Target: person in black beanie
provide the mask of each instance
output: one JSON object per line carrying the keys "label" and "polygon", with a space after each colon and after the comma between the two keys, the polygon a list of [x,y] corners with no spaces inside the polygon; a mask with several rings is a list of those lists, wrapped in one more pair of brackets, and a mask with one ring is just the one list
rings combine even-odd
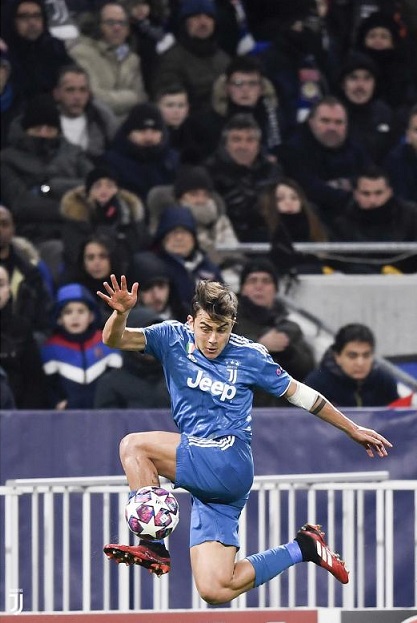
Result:
{"label": "person in black beanie", "polygon": [[151,103],[143,103],[133,108],[128,117],[119,129],[110,147],[104,155],[104,162],[117,173],[121,186],[134,193],[145,203],[149,190],[157,185],[172,183],[178,163],[178,153],[170,147],[167,130],[158,107]]}
{"label": "person in black beanie", "polygon": [[9,146],[0,152],[2,198],[14,214],[16,225],[17,235],[27,237],[31,242],[38,244],[61,237],[61,216],[59,212],[59,203],[62,197],[68,190],[81,183],[85,176],[92,168],[92,164],[79,147],[69,143],[62,135],[59,113],[52,96],[44,93],[33,98],[27,103],[22,116],[14,121],[9,131]]}
{"label": "person in black beanie", "polygon": [[358,29],[355,49],[370,56],[378,67],[379,77],[377,95],[395,110],[413,104],[417,97],[417,87],[415,75],[416,69],[416,47],[411,41],[401,38],[397,24],[391,16],[379,11],[371,14],[368,18],[363,20]]}
{"label": "person in black beanie", "polygon": [[127,270],[134,254],[147,247],[150,240],[145,220],[145,210],[143,204],[138,197],[129,191],[119,186],[118,177],[111,168],[103,165],[91,170],[86,177],[85,183],[74,188],[63,197],[61,204],[61,213],[63,218],[65,274],[72,274],[77,262],[80,250],[85,242],[91,235],[101,233],[106,235],[115,240],[123,272]]}
{"label": "person in black beanie", "polygon": [[352,140],[362,145],[375,163],[380,164],[388,152],[394,141],[394,113],[388,104],[376,96],[377,86],[379,82],[379,71],[377,66],[370,56],[359,52],[352,52],[346,59],[340,70],[339,82],[342,102],[344,103],[348,113],[349,130]]}
{"label": "person in black beanie", "polygon": [[[299,325],[289,318],[289,312],[284,303],[278,296],[279,284],[279,276],[274,266],[269,260],[262,257],[254,257],[243,266],[240,279],[239,304],[239,317],[234,329],[235,333],[248,338],[265,346],[275,361],[285,368],[292,377],[300,379],[304,379],[309,372],[314,369],[315,363],[312,347],[307,342]],[[256,390],[254,396],[254,406],[277,406],[284,405],[281,401],[260,390]]]}

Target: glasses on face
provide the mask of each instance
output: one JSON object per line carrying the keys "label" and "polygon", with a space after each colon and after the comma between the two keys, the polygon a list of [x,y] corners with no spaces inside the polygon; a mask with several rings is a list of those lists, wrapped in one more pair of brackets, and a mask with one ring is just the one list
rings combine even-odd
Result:
{"label": "glasses on face", "polygon": [[37,12],[39,13],[20,13],[16,14],[16,19],[23,21],[36,20],[42,20],[43,16],[41,12]]}
{"label": "glasses on face", "polygon": [[245,87],[245,86],[254,88],[260,85],[260,81],[255,79],[251,80],[246,80],[234,79],[230,81],[230,84],[235,87],[240,88]]}
{"label": "glasses on face", "polygon": [[126,27],[128,26],[128,21],[126,20],[106,19],[101,22],[103,25],[111,27],[117,26]]}

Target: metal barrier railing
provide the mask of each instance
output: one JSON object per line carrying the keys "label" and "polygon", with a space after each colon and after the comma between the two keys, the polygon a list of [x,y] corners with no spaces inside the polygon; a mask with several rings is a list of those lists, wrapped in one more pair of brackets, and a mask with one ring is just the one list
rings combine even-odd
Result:
{"label": "metal barrier railing", "polygon": [[[297,565],[269,583],[241,596],[230,604],[232,609],[251,607],[343,607],[347,608],[409,606],[417,605],[417,480],[389,481],[387,472],[262,476],[256,476],[247,507],[242,515],[240,527],[241,547],[239,558],[290,540],[304,521],[324,523],[330,547],[342,551],[351,571],[350,583],[343,588],[328,574],[313,565]],[[116,529],[120,542],[132,542],[122,511],[126,502],[127,484],[122,476],[107,477],[9,480],[0,490],[0,500],[4,496],[5,530],[0,539],[0,569],[4,566],[6,611],[8,597],[18,590],[23,592],[25,610],[35,612],[80,610],[84,612],[94,611],[183,608],[206,608],[192,584],[188,558],[184,551],[177,558],[174,571],[160,579],[150,576],[139,567],[130,568],[108,562],[101,551],[102,543],[111,541],[111,535]],[[394,584],[398,583],[397,570],[408,564],[407,576],[414,577],[412,603],[402,604],[394,603]],[[175,490],[181,506],[181,520],[177,529],[179,540],[188,541],[188,513],[184,508],[188,494],[181,490]],[[398,518],[394,512],[397,496],[404,510]],[[401,535],[413,535],[413,541],[400,546]],[[177,532],[171,538],[171,545],[175,543]]]}

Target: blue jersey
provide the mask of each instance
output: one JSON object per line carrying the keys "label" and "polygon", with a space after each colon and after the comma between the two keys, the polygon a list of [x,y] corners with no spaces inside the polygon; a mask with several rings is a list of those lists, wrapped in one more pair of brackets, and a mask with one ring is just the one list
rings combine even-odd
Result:
{"label": "blue jersey", "polygon": [[253,398],[253,387],[257,386],[276,396],[284,394],[290,384],[291,378],[272,358],[263,346],[245,338],[232,333],[228,343],[220,355],[212,360],[207,359],[195,346],[194,334],[187,325],[174,321],[166,321],[143,329],[146,340],[145,352],[153,355],[161,361],[171,399],[173,416],[180,432],[199,437],[210,438],[233,435],[247,441],[251,440],[251,413]]}

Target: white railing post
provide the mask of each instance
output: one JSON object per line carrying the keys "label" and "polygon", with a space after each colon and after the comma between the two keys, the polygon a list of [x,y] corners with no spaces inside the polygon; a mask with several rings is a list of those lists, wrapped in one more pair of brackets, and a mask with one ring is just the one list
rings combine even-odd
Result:
{"label": "white railing post", "polygon": [[[414,564],[409,566],[417,580],[417,481],[389,481],[385,472],[346,474],[315,474],[256,477],[248,506],[243,511],[240,524],[241,549],[237,559],[246,557],[248,539],[254,540],[254,534],[248,535],[248,520],[257,521],[258,548],[263,550],[293,539],[301,519],[312,522],[323,521],[329,547],[336,550],[342,542],[342,553],[351,571],[351,582],[340,591],[332,577],[328,576],[327,592],[322,590],[316,578],[317,567],[308,564],[307,579],[307,606],[317,608],[320,593],[320,604],[329,608],[338,607],[358,608],[362,607],[391,608],[394,602],[395,571],[398,553],[394,547],[394,496],[396,491],[408,491],[415,509],[409,514],[410,530],[414,530],[413,556]],[[103,538],[103,543],[118,539],[123,543],[133,542],[122,512],[127,498],[125,481],[118,477],[100,478],[46,479],[11,481],[0,489],[0,495],[5,496],[5,516],[4,547],[0,544],[0,557],[4,552],[6,601],[9,593],[19,590],[19,514],[30,505],[31,526],[30,573],[24,575],[24,582],[31,582],[32,600],[26,600],[32,612],[62,610],[67,613],[71,607],[71,548],[82,549],[80,564],[82,568],[82,612],[91,612],[93,581],[102,587],[101,605],[93,607],[99,611],[109,611],[110,605],[117,611],[141,610],[142,602],[142,581],[146,572],[139,567],[113,566],[103,557],[92,556],[92,537]],[[255,593],[258,607],[305,607],[298,597],[295,578],[304,574],[301,568],[291,567],[284,583],[279,576]],[[153,609],[161,612],[170,609],[169,586],[176,581],[173,574],[154,581],[150,586]],[[71,524],[72,499],[77,501],[81,491],[82,520],[78,531]],[[184,597],[192,601],[192,607],[201,610],[208,608],[195,589],[190,575],[190,593]],[[231,610],[247,608],[247,597],[244,593],[231,603]],[[365,599],[370,582],[376,586],[375,603],[366,604]],[[97,527],[96,504],[92,505],[92,494],[101,496],[102,510]],[[110,527],[117,512],[118,536]],[[369,525],[368,516],[375,517],[375,525]],[[282,534],[282,520],[288,533]],[[370,560],[366,560],[366,550],[371,552]],[[284,507],[287,514],[286,518],[281,517]],[[62,575],[62,584],[54,580]],[[323,605],[323,596],[327,593],[327,602]],[[342,525],[335,522],[342,515]],[[74,544],[77,532],[80,542]],[[62,508],[62,522],[58,522]],[[185,493],[178,489],[178,496]]]}

